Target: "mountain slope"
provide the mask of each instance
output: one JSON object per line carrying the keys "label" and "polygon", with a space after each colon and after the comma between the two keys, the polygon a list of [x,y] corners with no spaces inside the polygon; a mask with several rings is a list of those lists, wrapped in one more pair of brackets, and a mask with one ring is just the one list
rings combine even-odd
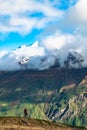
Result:
{"label": "mountain slope", "polygon": [[32,71],[28,70],[24,71],[10,71],[6,72],[2,71],[0,73],[0,116],[23,116],[23,111],[25,107],[27,108],[29,113],[27,114],[31,117],[41,119],[46,119],[46,120],[50,119],[56,121],[64,122],[73,125],[83,126],[87,126],[87,116],[86,118],[87,112],[87,93],[86,95],[87,89],[87,77],[86,79],[87,73],[87,68],[79,69],[58,69],[53,68],[49,70],[39,71]]}
{"label": "mountain slope", "polygon": [[35,130],[47,130],[45,129],[54,130],[63,130],[61,129],[66,130],[87,130],[86,128],[82,127],[83,128],[77,127],[78,128],[68,126],[68,125],[58,123],[54,123],[49,121],[42,120],[38,120],[25,118],[20,118],[14,117],[16,118],[10,117],[6,117],[4,118],[0,118],[0,130],[7,130],[5,129],[11,130],[9,129],[20,130],[18,129],[23,130],[32,130],[30,129]]}

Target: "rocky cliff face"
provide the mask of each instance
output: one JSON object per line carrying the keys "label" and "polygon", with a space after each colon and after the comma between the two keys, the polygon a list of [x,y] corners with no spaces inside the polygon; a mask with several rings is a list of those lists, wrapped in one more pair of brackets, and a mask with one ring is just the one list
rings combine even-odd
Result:
{"label": "rocky cliff face", "polygon": [[68,122],[72,124],[77,125],[83,124],[83,126],[87,124],[87,115],[86,117],[87,113],[87,93],[84,93],[77,96],[73,96],[75,97],[69,99],[69,100],[65,106],[66,107],[62,108],[60,107],[54,110],[52,109],[55,108],[51,106],[50,111],[51,109],[50,113],[49,110],[47,113],[48,117],[52,119],[53,120],[57,120],[64,121],[68,123]]}

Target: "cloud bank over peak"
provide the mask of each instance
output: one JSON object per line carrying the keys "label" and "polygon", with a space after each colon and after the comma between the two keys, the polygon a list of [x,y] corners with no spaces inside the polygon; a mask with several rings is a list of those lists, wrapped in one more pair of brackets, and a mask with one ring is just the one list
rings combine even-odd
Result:
{"label": "cloud bank over peak", "polygon": [[[1,52],[2,54],[0,58],[0,70],[11,70],[26,69],[36,69],[41,70],[48,69],[53,66],[57,63],[60,64],[61,67],[64,67],[64,63],[67,61],[70,62],[70,66],[68,67],[75,67],[73,68],[83,67],[87,67],[87,43],[87,38],[85,37],[81,37],[78,35],[65,34],[65,35],[59,32],[58,32],[53,35],[46,38],[41,41],[37,41],[33,44],[31,46],[25,45],[22,46],[11,52],[5,53]],[[76,62],[80,62],[81,60],[81,64]],[[81,66],[78,65],[80,64]],[[70,57],[69,55],[70,53]]]}

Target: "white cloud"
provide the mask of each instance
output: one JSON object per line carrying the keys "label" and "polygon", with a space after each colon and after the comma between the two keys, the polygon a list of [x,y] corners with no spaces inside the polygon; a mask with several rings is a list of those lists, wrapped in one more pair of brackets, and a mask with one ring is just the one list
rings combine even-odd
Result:
{"label": "white cloud", "polygon": [[70,9],[69,10],[67,14],[67,16],[68,20],[67,18],[68,24],[70,21],[70,24],[75,24],[77,26],[87,25],[87,12],[86,14],[87,10],[87,0],[79,0],[75,6]]}
{"label": "white cloud", "polygon": [[60,50],[65,44],[69,44],[74,41],[74,40],[73,36],[69,34],[70,35],[65,35],[59,32],[57,33],[56,33],[53,35],[46,38],[42,41],[43,45],[49,50],[49,49],[51,50],[55,49],[54,50],[56,49]]}
{"label": "white cloud", "polygon": [[57,32],[55,31],[61,30],[62,32],[79,33],[79,30],[81,34],[82,32],[82,35],[87,35],[87,12],[86,14],[87,10],[87,0],[78,0],[78,2],[73,6],[72,6],[66,11],[61,19],[57,19],[57,21],[51,25],[47,26],[47,29],[45,29],[44,35],[47,35],[47,33],[49,34],[50,32],[51,34]]}
{"label": "white cloud", "polygon": [[7,51],[3,50],[1,51],[0,52],[0,58],[1,58],[8,53]]}
{"label": "white cloud", "polygon": [[83,22],[83,23],[87,22],[87,12],[86,14],[87,10],[87,0],[81,0],[75,5],[74,9],[76,10],[73,11],[74,13],[77,17],[78,21]]}
{"label": "white cloud", "polygon": [[73,30],[71,31],[76,32],[78,30],[80,30],[80,33],[82,29],[82,32],[86,32],[86,35],[87,33],[86,29],[87,31],[86,26],[87,28],[87,12],[86,14],[87,10],[87,0],[79,0],[76,4],[76,5],[72,7],[67,11],[65,16],[63,20],[62,22],[61,20],[60,26],[63,26],[64,29],[65,27],[66,31],[68,27],[68,30]]}
{"label": "white cloud", "polygon": [[44,3],[36,2],[36,0],[28,1],[30,0],[14,0],[16,1],[12,0],[7,0],[9,1],[3,0],[5,1],[1,0],[0,1],[1,4],[0,5],[1,9],[0,7],[1,14],[15,15],[19,13],[20,14],[27,11],[31,12],[35,11],[33,12],[37,11],[36,12],[38,11],[43,13],[44,15],[49,16],[59,16],[61,13],[61,11],[59,11],[51,6],[48,5]]}
{"label": "white cloud", "polygon": [[[9,1],[5,0],[0,0],[0,15],[5,16],[9,16],[9,19],[8,17],[5,19],[8,19],[7,22],[8,20],[7,24],[3,24],[3,22],[0,23],[0,32],[10,32],[12,31],[17,32],[21,34],[25,34],[30,33],[32,29],[36,28],[40,29],[38,28],[43,28],[48,23],[56,19],[54,18],[56,17],[60,17],[63,13],[64,12],[60,11],[52,6],[52,5],[47,4],[38,2],[35,0],[29,1],[31,0],[7,0]],[[37,16],[38,17],[33,17],[29,16],[33,13],[42,13],[43,15],[42,19]],[[29,13],[28,14],[28,15],[25,14]]]}

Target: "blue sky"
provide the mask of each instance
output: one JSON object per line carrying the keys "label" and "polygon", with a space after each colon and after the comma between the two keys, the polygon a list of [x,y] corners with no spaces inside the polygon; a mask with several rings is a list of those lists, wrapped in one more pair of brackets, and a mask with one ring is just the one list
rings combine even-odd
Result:
{"label": "blue sky", "polygon": [[14,0],[7,0],[9,1],[4,0],[0,0],[0,50],[11,50],[25,44],[31,44],[38,40],[38,41],[42,39],[46,36],[54,34],[56,30],[53,31],[50,29],[52,31],[45,31],[54,26],[56,26],[56,28],[66,32],[71,32],[71,30],[68,26],[67,30],[61,27],[62,28],[58,28],[58,23],[60,26],[60,24],[62,20],[65,15],[64,15],[67,11],[68,10],[77,3],[77,0]]}
{"label": "blue sky", "polygon": [[36,39],[37,41],[38,39],[37,35],[40,33],[40,30],[34,29],[30,32],[32,33],[27,34],[23,36],[22,36],[19,34],[15,32],[11,32],[6,36],[5,36],[3,40],[0,41],[1,42],[0,45],[0,50],[4,49],[7,50],[11,50],[15,49],[20,46],[25,45],[32,45]]}
{"label": "blue sky", "polygon": [[19,46],[27,44],[30,45],[34,43],[36,41],[40,41],[50,36],[54,36],[56,34],[54,33],[60,32],[65,35],[67,34],[71,34],[75,35],[77,34],[82,36],[87,34],[87,9],[87,0],[14,0],[0,0],[0,51],[3,50],[12,50],[18,47]]}

